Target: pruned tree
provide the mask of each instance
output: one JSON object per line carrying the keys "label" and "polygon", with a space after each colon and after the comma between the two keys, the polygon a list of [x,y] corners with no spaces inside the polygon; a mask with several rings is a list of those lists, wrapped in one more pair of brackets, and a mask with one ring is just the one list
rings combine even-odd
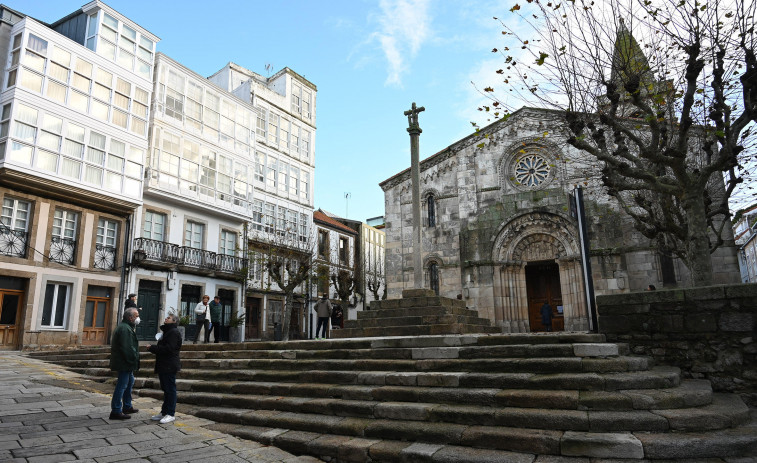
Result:
{"label": "pruned tree", "polygon": [[344,269],[334,268],[330,274],[330,278],[333,285],[340,300],[343,310],[349,305],[349,300],[355,291],[359,280],[356,278],[355,271]]}
{"label": "pruned tree", "polygon": [[307,280],[312,275],[313,267],[313,259],[314,239],[312,235],[302,236],[288,229],[283,231],[273,228],[268,233],[258,233],[257,238],[250,247],[249,252],[250,264],[265,271],[265,276],[261,279],[267,279],[267,285],[269,289],[274,282],[284,295],[285,301],[282,309],[283,313],[273,315],[281,317],[282,331],[282,340],[288,341],[293,303],[297,288]]}
{"label": "pruned tree", "polygon": [[518,102],[557,110],[567,129],[559,135],[580,154],[597,160],[603,187],[630,216],[636,229],[659,246],[661,251],[677,256],[687,265],[694,285],[712,284],[713,274],[711,254],[729,237],[729,199],[755,166],[746,149],[754,144],[753,125],[757,118],[757,62],[754,51],[755,2],[736,0],[729,2],[686,0],[629,0],[625,3],[578,0],[556,3],[539,0],[528,0],[524,5],[515,4],[510,11],[519,19],[500,21],[508,44],[494,51],[502,55],[505,66],[496,72],[502,77],[504,93],[489,86],[482,90],[492,101],[478,109],[507,119],[513,108],[505,102]]}
{"label": "pruned tree", "polygon": [[[386,287],[386,282],[384,270],[384,263],[383,258],[376,256],[372,258],[369,256],[363,260],[365,261],[363,265],[365,278],[364,276],[366,290],[371,292],[374,300],[386,299],[387,292]],[[379,297],[379,292],[383,286],[383,297]]]}

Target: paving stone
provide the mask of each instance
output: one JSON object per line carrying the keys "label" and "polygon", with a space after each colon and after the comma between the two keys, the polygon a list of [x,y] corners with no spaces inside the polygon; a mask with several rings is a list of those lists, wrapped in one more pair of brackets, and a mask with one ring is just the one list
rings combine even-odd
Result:
{"label": "paving stone", "polygon": [[33,457],[26,459],[27,463],[55,463],[78,460],[77,456],[69,453],[64,454],[55,454]]}
{"label": "paving stone", "polygon": [[613,433],[585,433],[568,431],[563,436],[560,444],[561,454],[567,456],[580,456],[604,458],[620,457],[632,459],[639,459],[644,457],[644,449],[641,442],[633,434]]}

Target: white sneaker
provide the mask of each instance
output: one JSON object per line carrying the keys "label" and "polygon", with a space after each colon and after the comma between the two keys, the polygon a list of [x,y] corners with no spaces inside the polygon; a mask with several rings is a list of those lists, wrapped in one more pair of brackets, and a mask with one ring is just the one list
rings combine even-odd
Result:
{"label": "white sneaker", "polygon": [[169,423],[175,421],[175,417],[171,415],[165,415],[161,420],[160,418],[160,423],[163,424]]}
{"label": "white sneaker", "polygon": [[155,421],[159,421],[163,419],[164,415],[161,413],[162,414],[158,414],[151,417],[151,420]]}

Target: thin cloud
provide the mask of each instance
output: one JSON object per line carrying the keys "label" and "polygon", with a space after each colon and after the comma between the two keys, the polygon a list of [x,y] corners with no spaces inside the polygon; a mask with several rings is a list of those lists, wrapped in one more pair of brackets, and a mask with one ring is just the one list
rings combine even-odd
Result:
{"label": "thin cloud", "polygon": [[379,5],[382,12],[377,16],[379,29],[372,35],[378,42],[388,63],[388,74],[384,85],[402,85],[402,76],[408,69],[407,62],[413,58],[431,35],[429,7],[430,0],[381,0]]}

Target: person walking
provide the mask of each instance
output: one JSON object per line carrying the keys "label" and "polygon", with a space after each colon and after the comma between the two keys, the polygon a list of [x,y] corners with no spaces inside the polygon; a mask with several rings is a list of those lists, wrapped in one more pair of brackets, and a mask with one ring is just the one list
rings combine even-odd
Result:
{"label": "person walking", "polygon": [[131,419],[130,415],[139,412],[132,406],[132,388],[135,380],[133,372],[138,370],[140,361],[138,340],[136,334],[136,327],[140,322],[137,308],[127,308],[124,313],[122,321],[116,328],[112,336],[111,346],[110,369],[118,372],[117,380],[111,403],[111,411],[109,419],[114,420],[120,420]]}
{"label": "person walking", "polygon": [[181,368],[180,361],[180,352],[182,344],[181,334],[177,328],[177,318],[175,314],[169,313],[161,327],[162,336],[155,345],[150,345],[148,351],[156,355],[154,372],[158,374],[161,389],[164,394],[164,398],[160,414],[151,417],[153,421],[158,421],[163,424],[175,421],[175,414],[177,398],[176,375]]}
{"label": "person walking", "polygon": [[220,302],[220,296],[215,296],[213,300],[209,304],[210,317],[211,323],[209,328],[206,332],[205,337],[205,342],[208,343],[210,342],[210,333],[213,332],[214,343],[219,343],[219,329],[221,325],[222,306]]}
{"label": "person walking", "polygon": [[550,332],[552,331],[552,309],[548,302],[545,302],[541,308],[541,313],[542,323],[545,327],[545,331]]}
{"label": "person walking", "polygon": [[[332,306],[330,302],[327,297],[327,293],[323,293],[322,298],[318,300],[314,307],[315,312],[316,311],[318,318],[316,333],[316,339],[325,339],[326,333],[327,328],[329,319],[332,312]],[[322,328],[322,334],[320,338],[318,335]]]}
{"label": "person walking", "polygon": [[208,332],[209,328],[209,318],[208,320],[209,312],[209,301],[210,299],[208,295],[204,295],[201,302],[197,304],[195,309],[196,321],[196,332],[195,337],[193,343],[197,345],[197,341],[199,338],[201,329],[204,328],[206,333],[206,343],[209,336]]}

